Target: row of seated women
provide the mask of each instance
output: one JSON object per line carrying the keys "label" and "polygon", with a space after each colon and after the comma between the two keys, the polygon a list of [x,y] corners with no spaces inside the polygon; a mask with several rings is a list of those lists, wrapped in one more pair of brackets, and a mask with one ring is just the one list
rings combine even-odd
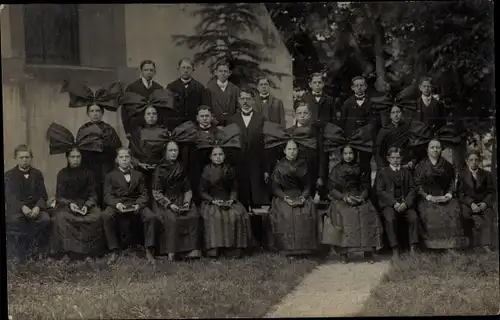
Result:
{"label": "row of seated women", "polygon": [[[322,244],[331,245],[346,263],[350,252],[364,252],[371,262],[374,252],[382,246],[383,225],[395,256],[399,254],[397,221],[401,216],[408,220],[408,238],[412,252],[421,238],[425,247],[433,249],[451,249],[463,247],[467,242],[464,221],[471,221],[474,226],[472,239],[475,245],[489,250],[490,240],[488,231],[494,214],[493,209],[494,190],[491,174],[478,168],[480,154],[474,150],[467,155],[468,168],[457,176],[452,165],[441,157],[441,144],[437,135],[419,136],[415,145],[427,144],[427,156],[412,171],[401,165],[402,149],[390,147],[386,156],[390,165],[378,171],[375,186],[380,215],[369,197],[370,179],[359,167],[357,155],[371,147],[370,127],[362,128],[349,137],[344,137],[342,129],[327,123],[324,134],[324,145],[326,153],[340,151],[341,161],[330,171],[329,180],[330,209],[324,214],[319,215],[313,202],[305,150],[315,148],[315,139],[302,127],[286,130],[277,124],[265,123],[263,130],[267,147],[284,151],[274,168],[270,179],[273,198],[269,215],[269,246],[285,254],[310,254],[316,252]],[[95,126],[82,131],[77,144],[69,131],[55,124],[50,127],[48,134],[52,154],[65,152],[69,164],[58,173],[56,199],[49,211],[52,220],[51,245],[52,250],[90,255],[100,253],[106,249],[111,251],[110,261],[116,259],[116,251],[123,248],[121,234],[126,223],[133,223],[133,217],[141,217],[147,258],[151,261],[157,256],[196,258],[201,256],[203,250],[208,256],[215,257],[221,254],[238,257],[255,244],[250,228],[248,212],[238,200],[234,168],[225,157],[239,147],[239,128],[232,124],[209,136],[197,134],[192,122],[186,122],[171,132],[165,131],[163,139],[147,140],[151,145],[162,150],[163,157],[153,171],[149,189],[145,174],[133,167],[129,148],[119,148],[116,154],[116,167],[105,177],[103,194],[104,212],[98,207],[94,175],[81,165],[86,151],[101,148]],[[199,149],[209,150],[210,163],[203,168],[199,187],[202,200],[199,206],[193,203],[191,187],[185,169],[178,159],[182,143],[192,143]],[[32,195],[33,206],[20,209],[25,217],[41,218],[39,199]],[[26,160],[31,154],[15,152],[20,164],[15,170],[26,172]],[[6,189],[12,191],[12,185],[7,184]]]}

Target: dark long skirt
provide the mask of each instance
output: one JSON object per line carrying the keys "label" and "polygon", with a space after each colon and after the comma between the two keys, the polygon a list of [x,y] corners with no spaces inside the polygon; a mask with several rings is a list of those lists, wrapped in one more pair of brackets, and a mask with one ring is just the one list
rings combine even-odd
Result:
{"label": "dark long skirt", "polygon": [[309,254],[315,252],[318,248],[318,243],[317,216],[314,204],[309,197],[302,207],[290,207],[282,198],[274,197],[269,214],[270,230],[271,233],[270,237],[271,247],[285,254]]}
{"label": "dark long skirt", "polygon": [[[157,213],[161,222],[161,227],[163,231],[158,239],[157,247],[159,251],[159,254],[174,253],[184,253],[200,249],[200,221],[201,219],[197,207],[192,203],[189,212],[176,213],[169,209],[161,207],[155,201],[153,205],[155,213]],[[178,199],[171,199],[175,205],[182,206],[182,200],[180,196]]]}
{"label": "dark long skirt", "polygon": [[55,251],[68,252],[87,255],[95,255],[102,254],[106,248],[106,241],[101,216],[101,211],[96,207],[92,208],[85,216],[72,212],[66,206],[55,209],[52,216],[53,224],[53,243]]}
{"label": "dark long skirt", "polygon": [[382,247],[382,226],[377,212],[371,202],[366,202],[358,206],[351,206],[341,200],[336,200],[331,203],[328,213],[325,218],[324,227],[322,237],[322,243],[338,247],[340,253],[355,252],[371,252],[374,248],[378,249]]}
{"label": "dark long skirt", "polygon": [[241,249],[250,247],[252,239],[249,216],[242,204],[236,201],[231,208],[225,209],[204,201],[202,202],[200,211],[204,224],[204,246],[206,250],[217,248],[237,248]]}
{"label": "dark long skirt", "polygon": [[460,207],[459,203],[456,199],[452,199],[448,204],[434,204],[424,199],[420,199],[417,205],[418,212],[419,212],[422,224],[422,235],[423,241],[426,247],[432,249],[448,249],[461,248],[467,245],[468,242],[464,236]]}

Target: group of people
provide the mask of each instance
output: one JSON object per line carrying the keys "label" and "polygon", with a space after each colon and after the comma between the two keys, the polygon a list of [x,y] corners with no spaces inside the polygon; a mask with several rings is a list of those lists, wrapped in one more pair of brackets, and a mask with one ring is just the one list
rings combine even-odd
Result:
{"label": "group of people", "polygon": [[[316,253],[323,246],[329,246],[347,262],[349,252],[364,252],[369,261],[373,261],[375,252],[382,247],[384,230],[395,258],[399,257],[403,233],[411,253],[416,252],[418,243],[430,249],[454,249],[468,246],[490,251],[490,230],[494,212],[495,191],[492,175],[479,167],[481,155],[478,150],[468,150],[464,165],[452,164],[441,156],[444,148],[455,147],[463,142],[463,136],[453,124],[446,124],[444,107],[432,95],[432,80],[424,77],[420,82],[421,98],[411,103],[367,96],[366,79],[356,76],[352,81],[353,95],[336,111],[332,98],[323,92],[324,83],[322,74],[312,74],[309,83],[310,91],[294,103],[294,124],[286,129],[283,102],[270,94],[270,80],[264,77],[257,79],[256,88],[238,87],[227,80],[231,74],[229,63],[216,64],[213,80],[204,86],[193,78],[194,64],[189,58],[182,58],[178,65],[180,77],[165,88],[153,81],[156,70],[155,62],[148,60],[141,62],[142,77],[124,90],[117,84],[94,92],[82,84],[66,83],[63,91],[70,94],[70,107],[85,107],[90,121],[82,126],[75,136],[63,126],[53,123],[47,133],[50,154],[65,154],[68,164],[58,172],[55,200],[49,202],[42,173],[30,165],[34,154],[27,145],[19,145],[14,152],[18,165],[5,173],[7,237],[22,256],[28,247],[49,248],[54,253],[72,253],[89,256],[110,252],[109,261],[115,260],[118,252],[134,237],[144,246],[147,259],[154,263],[157,256],[166,256],[171,260],[221,256],[240,257],[254,248],[263,247],[289,255],[307,255]],[[114,128],[101,120],[105,111],[116,111],[120,107],[128,144],[126,148]],[[330,206],[325,212],[318,210],[314,200],[316,195]],[[371,181],[371,157],[378,164],[375,182]],[[267,215],[255,214],[262,206],[271,206]],[[330,169],[329,160],[332,154],[341,160]]]}

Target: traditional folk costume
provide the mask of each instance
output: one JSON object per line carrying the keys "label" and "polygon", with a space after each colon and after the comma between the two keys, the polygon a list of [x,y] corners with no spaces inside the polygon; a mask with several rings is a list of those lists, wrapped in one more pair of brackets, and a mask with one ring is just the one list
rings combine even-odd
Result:
{"label": "traditional folk costume", "polygon": [[[170,254],[170,257],[177,253],[185,255],[186,254],[191,258],[196,258],[200,256],[200,218],[198,209],[192,201],[192,194],[188,176],[186,170],[178,159],[173,161],[164,158],[156,168],[153,175],[153,210],[160,216],[161,222],[162,234],[158,241],[160,254]],[[176,128],[171,132],[167,131],[163,139],[164,150],[169,142],[175,142],[181,151],[181,143],[195,142],[197,135],[196,128],[192,122],[188,121]],[[183,210],[177,212],[172,209],[172,205],[176,205]]]}
{"label": "traditional folk costume", "polygon": [[192,77],[187,80],[180,78],[168,84],[166,88],[174,93],[174,109],[177,113],[177,117],[179,117],[178,123],[172,123],[171,126],[166,127],[171,130],[185,121],[191,121],[196,122],[197,110],[200,105],[209,105],[209,95],[205,87]]}
{"label": "traditional folk costume", "polygon": [[[348,163],[343,160],[330,171],[329,184],[330,196],[332,201],[328,212],[324,219],[324,226],[322,238],[322,243],[336,247],[338,253],[343,254],[346,260],[348,252],[360,252],[371,253],[382,246],[382,227],[376,210],[368,197],[368,191],[370,184],[370,177],[361,170],[360,166],[356,160],[362,152],[368,152],[372,149],[371,124],[357,130],[347,139],[342,129],[332,124],[328,124],[325,128],[325,151],[342,150],[347,146],[351,147],[354,152],[359,152],[353,161]],[[351,204],[346,201],[346,197],[357,197],[357,204]]]}
{"label": "traditional folk costume", "polygon": [[[101,218],[101,211],[98,206],[93,173],[81,165],[72,169],[69,164],[57,174],[56,201],[52,214],[53,226],[53,250],[61,252],[68,252],[86,255],[97,255],[103,253],[106,245]],[[49,128],[47,134],[49,141],[50,154],[58,154],[70,152],[74,148],[83,153],[83,150],[95,153],[102,152],[103,148],[102,132],[97,124],[87,126],[79,131],[75,140],[73,136],[69,130],[57,124],[53,123]],[[77,205],[79,212],[74,212],[71,208],[72,204]],[[82,211],[85,206],[87,211]]]}
{"label": "traditional folk costume", "polygon": [[[225,162],[221,164],[210,163],[204,167],[200,182],[200,193],[203,200],[201,205],[200,212],[204,222],[204,247],[207,251],[207,255],[214,257],[221,253],[227,255],[240,257],[245,249],[250,247],[252,243],[252,237],[249,216],[247,211],[238,200],[236,174],[232,166]],[[217,147],[227,150],[227,148],[240,148],[240,142],[239,129],[236,124],[232,124],[225,127],[213,136],[208,135],[199,138],[198,147],[200,149],[212,150]],[[222,201],[222,203],[216,203],[213,201]]]}
{"label": "traditional folk costume", "polygon": [[[163,135],[166,129],[158,123],[151,125],[145,124],[141,127],[136,128],[132,133],[129,139],[129,146],[132,158],[132,163],[133,167],[143,173],[150,203],[152,200],[152,177],[155,167],[160,164],[164,156],[165,147]],[[160,109],[173,109],[173,94],[168,90],[156,90],[147,99],[130,92],[125,92],[122,100],[123,108],[130,108],[129,115],[140,114],[143,118],[145,110],[149,107],[154,107],[158,113]],[[145,164],[147,168],[139,166],[140,163]]]}
{"label": "traditional folk costume", "polygon": [[234,115],[239,108],[238,102],[239,96],[239,88],[228,80],[224,83],[221,83],[216,77],[207,83],[206,88],[208,92],[210,99],[210,104],[209,104],[212,108],[215,117],[219,125],[224,125],[228,124],[228,119]]}
{"label": "traditional folk costume", "polygon": [[[495,216],[494,208],[495,194],[495,190],[492,176],[490,172],[479,168],[474,172],[469,168],[465,168],[459,175],[458,190],[458,198],[461,205],[462,213],[471,225],[472,233],[471,241],[472,247],[483,247],[491,245],[491,234],[492,222]],[[482,211],[474,213],[471,208],[472,203],[477,205],[482,202],[486,204],[486,208]]]}
{"label": "traditional folk costume", "polygon": [[[313,254],[318,248],[318,227],[316,211],[310,192],[310,177],[306,160],[298,157],[294,160],[282,159],[277,163],[271,176],[272,191],[274,195],[269,213],[270,227],[270,246],[284,254],[291,255]],[[263,128],[266,148],[284,147],[291,140],[307,148],[316,148],[316,139],[310,135],[306,128],[298,128],[290,133],[285,131],[282,126],[266,121]],[[284,199],[289,198],[297,204],[291,207]]]}
{"label": "traditional folk costume", "polygon": [[[456,190],[457,176],[453,167],[447,160],[440,156],[436,163],[432,163],[429,157],[426,158],[419,163],[415,169],[414,177],[419,197],[417,201],[417,210],[420,216],[422,223],[422,236],[425,246],[432,249],[451,249],[463,247],[465,243],[461,218],[461,211],[459,201],[454,197],[449,202],[435,203],[431,202],[426,199],[427,196],[443,196],[447,194],[456,195]],[[460,143],[462,137],[454,130],[452,126],[445,126],[432,134],[433,128],[427,127],[422,132],[418,133],[412,134],[411,143],[414,146],[427,145],[432,139],[436,139],[443,144],[451,145]]]}
{"label": "traditional folk costume", "polygon": [[[46,247],[50,239],[51,220],[49,215],[46,211],[47,207],[47,195],[43,175],[41,171],[32,167],[25,169],[16,166],[6,172],[4,177],[5,189],[5,209],[6,231],[7,239],[8,243],[7,248],[9,252],[13,253],[23,260],[28,254],[45,251]],[[31,209],[38,207],[40,210],[38,217],[33,218],[25,216],[22,211],[23,205]],[[31,250],[36,252],[29,252]]]}
{"label": "traditional folk costume", "polygon": [[[127,108],[122,106],[121,112],[121,116],[124,129],[127,135],[131,134],[139,127],[144,125],[144,119],[141,113],[134,110],[133,106]],[[147,82],[144,78],[140,78],[132,83],[126,87],[125,92],[131,92],[140,96],[147,100],[151,96],[154,91],[158,90],[162,90],[163,88],[160,84],[154,81]]]}
{"label": "traditional folk costume", "polygon": [[[82,161],[81,166],[91,171],[93,175],[93,180],[95,183],[95,190],[97,197],[96,203],[98,207],[103,208],[103,186],[106,175],[114,168],[115,164],[116,150],[122,146],[120,139],[115,129],[107,123],[100,121],[98,122],[88,122],[78,129],[77,136],[81,135],[80,131],[85,132],[90,127],[97,125],[102,133],[100,139],[102,139],[102,151],[97,152],[92,150],[81,150],[82,156]],[[68,92],[70,97],[69,108],[86,107],[88,108],[93,105],[99,106],[104,113],[104,110],[115,112],[118,108],[119,98],[122,93],[121,83],[113,83],[108,89],[99,89],[94,93],[91,89],[84,85],[76,83],[65,83],[62,92]]]}

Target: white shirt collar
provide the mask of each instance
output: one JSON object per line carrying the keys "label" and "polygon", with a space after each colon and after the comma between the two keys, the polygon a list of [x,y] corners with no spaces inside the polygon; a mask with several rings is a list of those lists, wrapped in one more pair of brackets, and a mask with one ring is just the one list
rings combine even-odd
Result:
{"label": "white shirt collar", "polygon": [[119,170],[124,173],[126,171],[131,171],[131,168],[127,169],[123,169],[120,167],[118,167]]}
{"label": "white shirt collar", "polygon": [[183,79],[181,76],[180,80],[185,84],[190,83],[192,79],[192,78],[187,79]]}
{"label": "white shirt collar", "polygon": [[300,124],[297,120],[297,127],[301,127],[304,125]]}
{"label": "white shirt collar", "polygon": [[390,164],[390,166],[389,164],[390,167],[393,171],[397,171],[401,170],[401,166],[397,167],[394,166]]}
{"label": "white shirt collar", "polygon": [[423,101],[428,101],[432,100],[432,95],[431,95],[427,97],[423,95],[421,97]]}
{"label": "white shirt collar", "polygon": [[473,170],[469,167],[470,172],[473,174],[477,174],[479,170],[480,169]]}
{"label": "white shirt collar", "polygon": [[265,94],[267,95],[261,94],[260,93],[260,97],[263,98],[269,98],[270,97],[270,93]]}
{"label": "white shirt collar", "polygon": [[225,82],[221,82],[218,78],[217,81],[217,85],[222,86],[220,87],[225,87],[227,86],[229,81],[227,79]]}
{"label": "white shirt collar", "polygon": [[141,77],[143,83],[145,87],[149,89],[152,85],[153,84],[153,80],[150,80],[149,84],[148,82],[145,78]]}

